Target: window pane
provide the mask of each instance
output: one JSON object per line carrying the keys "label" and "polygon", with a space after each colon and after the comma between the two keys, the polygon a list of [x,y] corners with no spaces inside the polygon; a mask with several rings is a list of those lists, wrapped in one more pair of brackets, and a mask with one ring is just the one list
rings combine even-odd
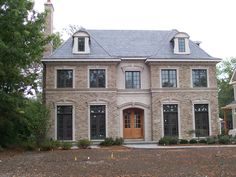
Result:
{"label": "window pane", "polygon": [[194,105],[195,117],[195,131],[196,131],[195,133],[197,137],[204,137],[209,136],[209,121],[208,108],[208,104],[196,104]]}
{"label": "window pane", "polygon": [[85,38],[78,38],[78,51],[85,51]]}
{"label": "window pane", "polygon": [[176,104],[170,104],[166,105],[163,105],[163,110],[164,126],[164,136],[178,136],[178,105]]}
{"label": "window pane", "polygon": [[161,70],[162,82],[162,87],[177,87],[177,78],[176,69],[163,69]]}
{"label": "window pane", "polygon": [[72,106],[57,106],[57,139],[60,140],[72,140],[72,126],[73,128],[72,121]]}
{"label": "window pane", "polygon": [[179,48],[179,52],[185,52],[185,39],[183,38],[179,38],[178,41]]}
{"label": "window pane", "polygon": [[193,69],[192,72],[192,77],[193,87],[207,87],[207,70],[205,69]]}
{"label": "window pane", "polygon": [[105,88],[105,69],[90,69],[90,88]]}
{"label": "window pane", "polygon": [[125,74],[125,86],[126,88],[130,88],[139,89],[141,85],[140,82],[140,72],[138,71],[126,71]]}
{"label": "window pane", "polygon": [[73,86],[73,70],[57,70],[57,88],[72,88]]}

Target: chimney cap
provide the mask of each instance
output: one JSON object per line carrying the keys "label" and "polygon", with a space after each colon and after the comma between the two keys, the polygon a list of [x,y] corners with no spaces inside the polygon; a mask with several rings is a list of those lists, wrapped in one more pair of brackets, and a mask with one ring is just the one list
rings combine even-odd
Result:
{"label": "chimney cap", "polygon": [[49,0],[46,1],[49,3],[51,3],[51,1]]}

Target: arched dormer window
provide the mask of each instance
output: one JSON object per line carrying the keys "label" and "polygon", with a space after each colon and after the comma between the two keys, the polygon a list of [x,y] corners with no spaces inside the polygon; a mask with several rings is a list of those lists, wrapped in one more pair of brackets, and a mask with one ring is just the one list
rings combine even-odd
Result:
{"label": "arched dormer window", "polygon": [[90,52],[90,38],[89,34],[85,31],[84,30],[80,30],[75,33],[74,32],[73,39],[73,53],[76,54],[89,54]]}
{"label": "arched dormer window", "polygon": [[174,45],[174,54],[190,54],[189,41],[189,36],[188,34],[183,32],[180,32],[176,34],[173,39]]}

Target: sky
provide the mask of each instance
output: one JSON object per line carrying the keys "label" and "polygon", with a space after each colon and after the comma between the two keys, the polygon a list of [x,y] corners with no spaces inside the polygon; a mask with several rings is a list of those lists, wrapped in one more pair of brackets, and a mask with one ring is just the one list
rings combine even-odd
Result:
{"label": "sky", "polygon": [[[99,29],[140,30],[169,30],[176,29],[181,32],[185,32],[189,34],[192,41],[202,41],[200,46],[211,56],[224,59],[232,57],[236,57],[236,0],[51,0],[54,7],[54,32],[61,32],[65,41],[68,37],[64,29],[68,29],[69,25],[75,25],[84,27],[86,29]],[[35,10],[41,13],[44,9],[44,4],[47,0],[35,0]]]}

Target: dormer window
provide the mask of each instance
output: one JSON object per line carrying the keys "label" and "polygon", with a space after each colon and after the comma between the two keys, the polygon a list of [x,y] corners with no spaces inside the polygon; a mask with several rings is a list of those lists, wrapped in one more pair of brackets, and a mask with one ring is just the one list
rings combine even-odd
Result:
{"label": "dormer window", "polygon": [[189,36],[188,34],[183,32],[180,32],[176,34],[172,40],[172,41],[174,44],[174,54],[190,54],[189,40]]}
{"label": "dormer window", "polygon": [[185,39],[183,38],[179,38],[178,40],[179,52],[185,52]]}
{"label": "dormer window", "polygon": [[78,51],[80,52],[84,52],[85,50],[85,38],[83,38],[79,37],[78,40]]}
{"label": "dormer window", "polygon": [[90,38],[89,34],[85,31],[84,30],[80,30],[76,32],[73,36],[73,54],[89,54],[90,52]]}

